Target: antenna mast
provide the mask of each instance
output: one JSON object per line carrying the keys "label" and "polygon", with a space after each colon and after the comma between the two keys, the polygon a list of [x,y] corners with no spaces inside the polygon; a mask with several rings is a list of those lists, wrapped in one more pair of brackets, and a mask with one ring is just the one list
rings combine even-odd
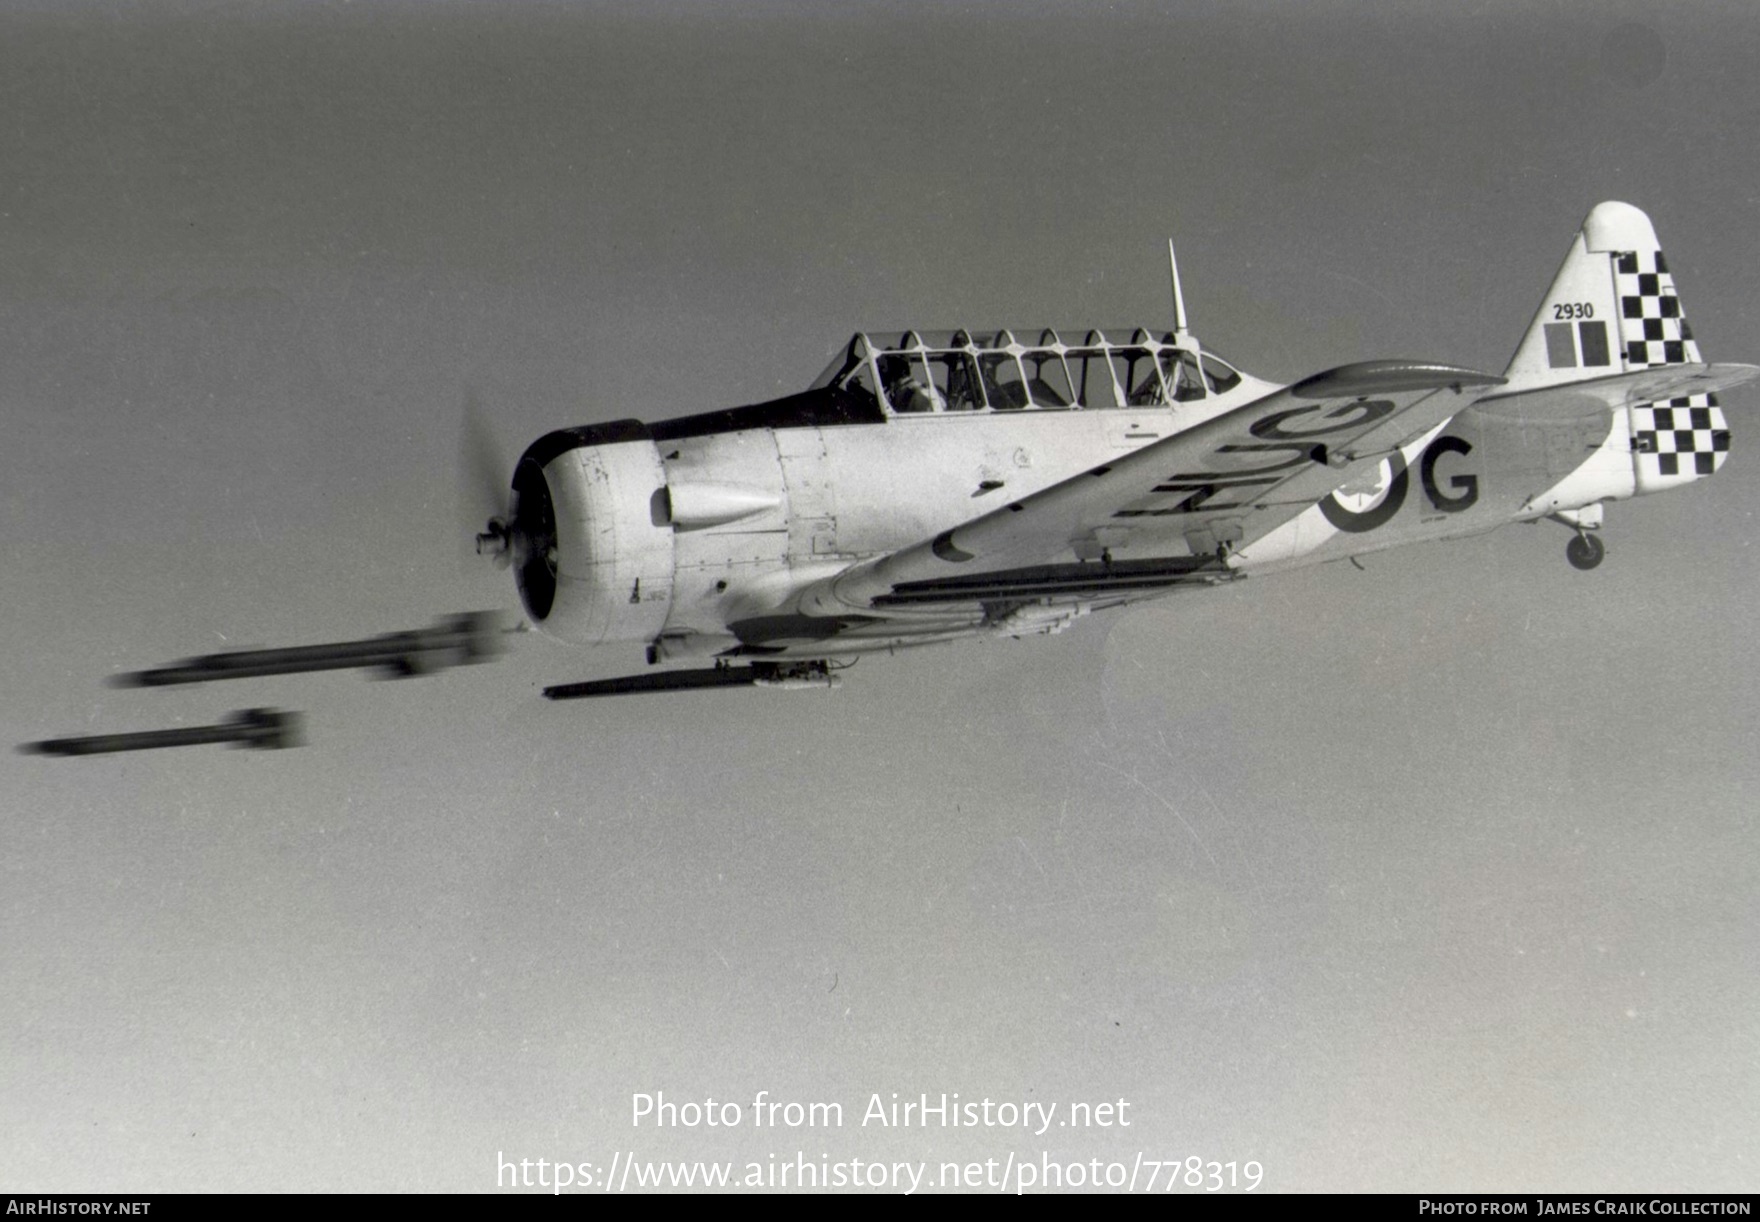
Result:
{"label": "antenna mast", "polygon": [[1197,345],[1188,328],[1188,321],[1173,242],[1171,237],[1168,241],[1168,251],[1173,303],[1175,340],[1180,346],[1196,350]]}

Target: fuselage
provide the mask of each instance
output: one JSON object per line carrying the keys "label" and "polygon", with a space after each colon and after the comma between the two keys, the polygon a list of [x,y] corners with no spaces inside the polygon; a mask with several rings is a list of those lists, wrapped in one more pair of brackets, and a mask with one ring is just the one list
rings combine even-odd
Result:
{"label": "fuselage", "polygon": [[[515,568],[528,614],[545,632],[574,643],[640,642],[659,659],[744,651],[789,657],[814,655],[815,624],[790,601],[795,593],[865,560],[897,551],[1278,390],[1201,351],[1188,335],[1087,331],[1079,344],[1046,330],[1026,344],[1009,332],[905,337],[893,344],[858,335],[809,390],[782,400],[652,423],[629,420],[557,431],[532,444],[516,472],[517,515],[528,536]],[[1232,552],[1206,582],[1325,561],[1410,542],[1457,537],[1669,487],[1709,472],[1727,451],[1728,433],[1717,407],[1681,407],[1679,423],[1651,407],[1611,409],[1593,402],[1574,418],[1522,419],[1491,396],[1404,445],[1369,477],[1358,477],[1276,529]],[[986,604],[976,601],[899,606],[869,625],[836,624],[838,655],[979,633],[1053,631],[1081,613],[1177,589],[1177,582],[1153,589]],[[1125,535],[1107,553],[1107,563],[1171,558],[1165,537],[1140,556]],[[1191,495],[1215,505],[1238,490],[1194,486]],[[1659,448],[1686,453],[1687,461],[1660,462]],[[1700,434],[1678,443],[1676,423]],[[1205,544],[1171,544],[1182,556]],[[1095,559],[1072,549],[1071,562]]]}

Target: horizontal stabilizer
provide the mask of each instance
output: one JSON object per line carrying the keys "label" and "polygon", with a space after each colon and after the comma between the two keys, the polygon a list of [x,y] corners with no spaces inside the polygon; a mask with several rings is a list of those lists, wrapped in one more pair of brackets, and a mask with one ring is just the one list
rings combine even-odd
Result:
{"label": "horizontal stabilizer", "polygon": [[1511,419],[1546,420],[1568,419],[1614,409],[1623,409],[1690,396],[1711,394],[1742,385],[1760,375],[1760,367],[1735,363],[1669,365],[1638,370],[1609,377],[1489,395],[1478,401],[1476,409],[1486,414]]}

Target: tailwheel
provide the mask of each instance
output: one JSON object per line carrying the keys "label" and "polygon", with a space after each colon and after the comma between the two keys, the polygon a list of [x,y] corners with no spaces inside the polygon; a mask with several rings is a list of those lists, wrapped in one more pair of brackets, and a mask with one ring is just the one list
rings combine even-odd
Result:
{"label": "tailwheel", "polygon": [[1567,543],[1566,554],[1568,562],[1575,568],[1583,571],[1592,570],[1601,564],[1605,555],[1605,547],[1599,538],[1591,534],[1579,533]]}

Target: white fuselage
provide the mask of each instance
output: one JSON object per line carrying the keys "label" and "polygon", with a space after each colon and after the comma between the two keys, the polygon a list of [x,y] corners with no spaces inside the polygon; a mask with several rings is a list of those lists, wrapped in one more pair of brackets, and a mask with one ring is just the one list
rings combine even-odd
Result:
{"label": "white fuselage", "polygon": [[[872,423],[782,425],[600,440],[591,432],[543,466],[557,506],[558,598],[542,627],[575,644],[627,641],[654,644],[664,658],[719,653],[741,642],[741,626],[792,614],[791,594],[869,558],[896,551],[1273,392],[1274,385],[1243,376],[1239,385],[1196,402],[1106,409],[900,413]],[[1473,407],[1402,448],[1371,480],[1360,479],[1228,558],[1233,573],[1269,572],[1422,540],[1458,537],[1669,486],[1679,479],[1644,481],[1634,448],[1631,411],[1597,409],[1571,421],[1502,418],[1493,402]],[[979,606],[901,609],[881,624],[837,638],[840,655],[986,631],[1014,634],[1054,629],[1088,610],[1150,595],[1135,595],[1009,608],[1005,617]],[[813,652],[810,632],[783,635],[771,652],[799,655]],[[1117,558],[1136,558],[1125,543]]]}

